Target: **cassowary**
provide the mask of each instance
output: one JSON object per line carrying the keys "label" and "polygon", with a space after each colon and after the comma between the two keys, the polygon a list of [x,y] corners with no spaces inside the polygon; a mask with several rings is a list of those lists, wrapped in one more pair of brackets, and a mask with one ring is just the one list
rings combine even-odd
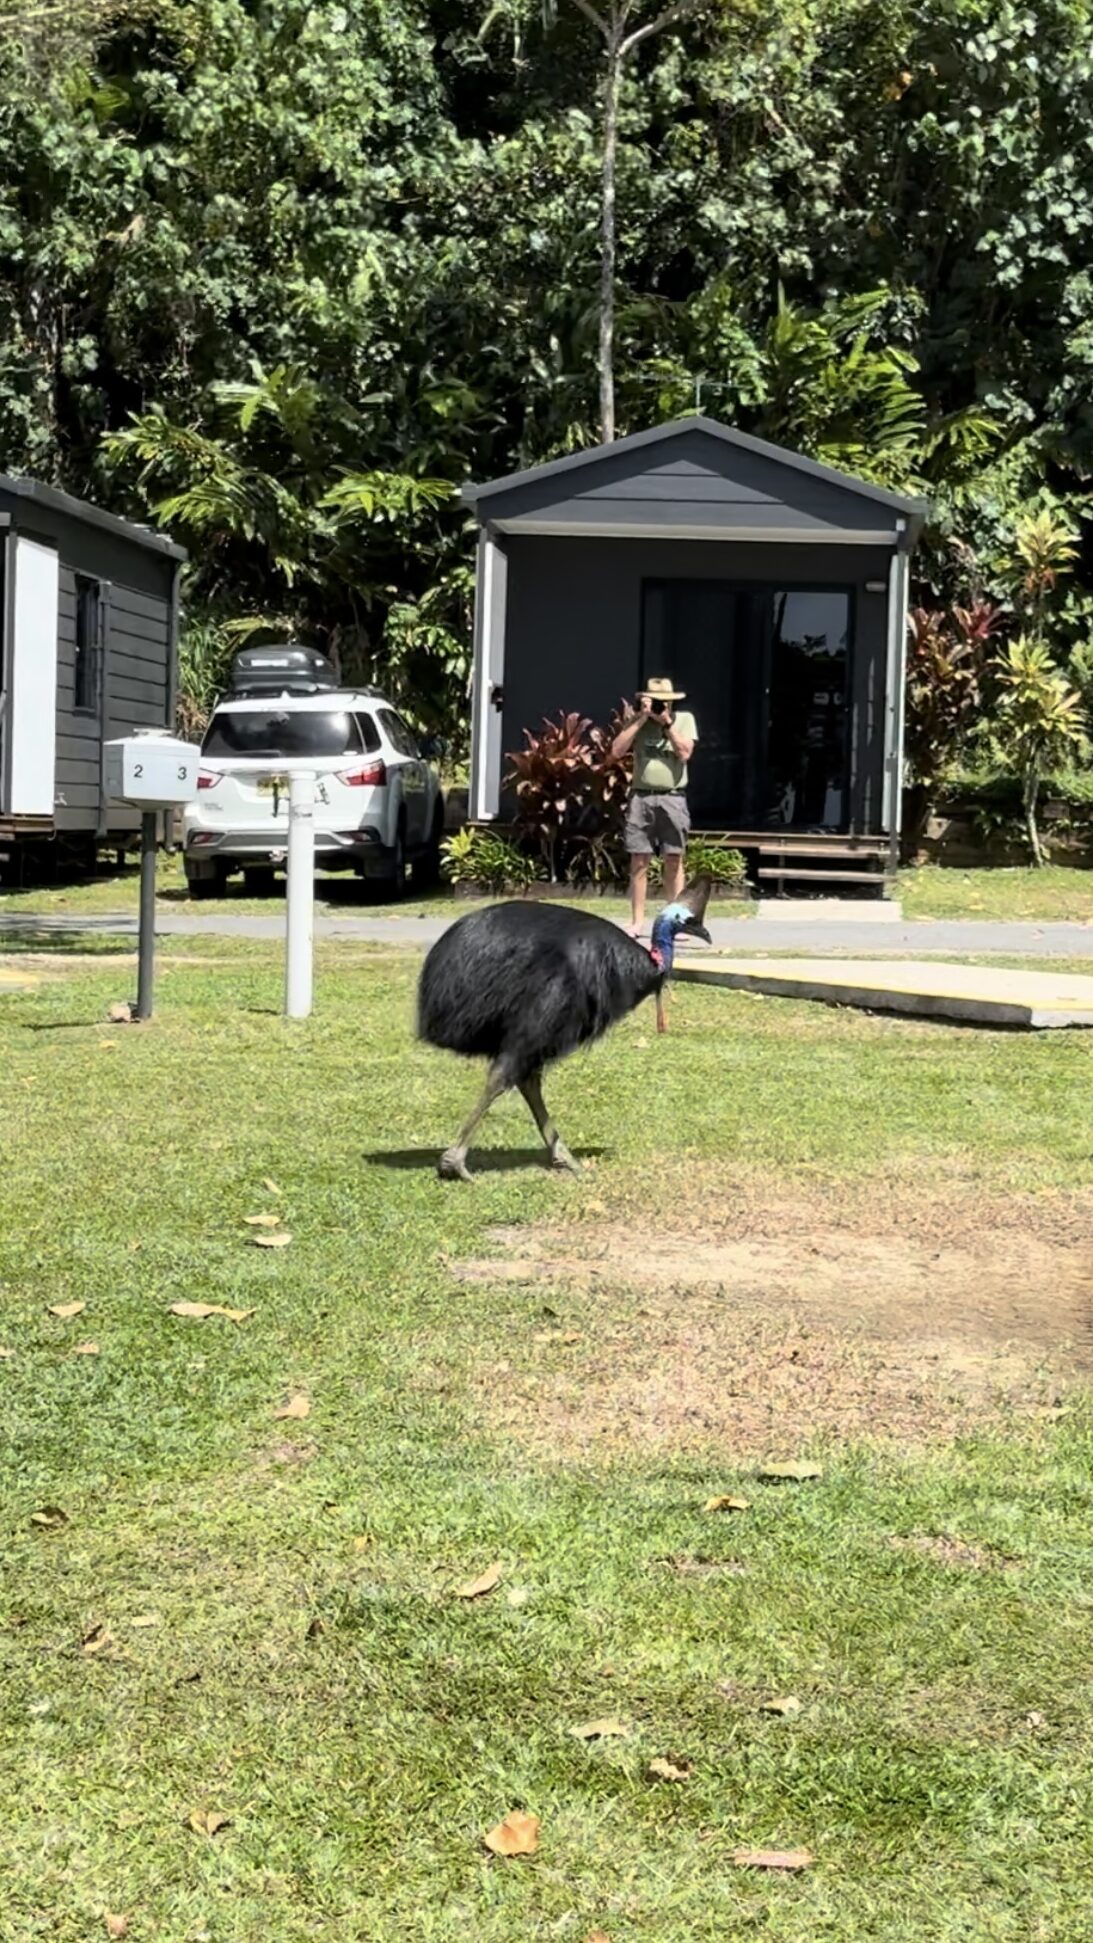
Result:
{"label": "cassowary", "polygon": [[702,877],[656,917],[648,950],[604,918],[569,907],[532,902],[506,902],[466,916],[446,931],[428,953],[418,988],[418,1033],[427,1043],[469,1057],[483,1056],[490,1062],[485,1090],[454,1143],[439,1159],[440,1177],[471,1180],[466,1161],[472,1135],[494,1101],[515,1085],[528,1103],[554,1166],[577,1172],[577,1166],[552,1123],[541,1091],[544,1066],[595,1040],[649,996],[657,996],[657,1031],[664,1031],[663,987],[672,965],[676,935],[682,932],[711,941],[703,922],[711,881]]}

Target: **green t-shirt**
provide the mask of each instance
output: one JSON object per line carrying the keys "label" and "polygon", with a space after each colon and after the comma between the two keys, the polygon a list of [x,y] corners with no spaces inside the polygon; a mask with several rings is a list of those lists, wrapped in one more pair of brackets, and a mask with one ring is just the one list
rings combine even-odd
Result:
{"label": "green t-shirt", "polygon": [[[633,787],[638,790],[677,791],[684,789],[687,783],[687,765],[680,759],[668,738],[667,730],[652,716],[638,732],[633,745]],[[675,713],[673,725],[679,735],[693,742],[697,741],[697,733],[693,716],[687,712]]]}

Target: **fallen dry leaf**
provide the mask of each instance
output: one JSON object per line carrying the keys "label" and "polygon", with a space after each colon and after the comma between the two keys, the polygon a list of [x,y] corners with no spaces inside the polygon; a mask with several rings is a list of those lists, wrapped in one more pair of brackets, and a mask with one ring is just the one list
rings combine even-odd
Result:
{"label": "fallen dry leaf", "polygon": [[306,1627],[305,1638],[311,1640],[320,1637],[325,1631],[324,1621],[319,1615],[315,1615]]}
{"label": "fallen dry leaf", "polygon": [[256,1312],[252,1309],[240,1310],[222,1305],[185,1301],[180,1301],[169,1306],[168,1313],[191,1319],[203,1319],[213,1316],[222,1316],[238,1323],[248,1318]]}
{"label": "fallen dry leaf", "polygon": [[611,1940],[607,1933],[600,1929],[596,1929],[589,1933],[585,1940],[585,1943],[611,1943]]}
{"label": "fallen dry leaf", "polygon": [[48,1313],[60,1319],[71,1319],[86,1309],[87,1303],[83,1301],[73,1301],[49,1306]]}
{"label": "fallen dry leaf", "polygon": [[506,1602],[512,1608],[520,1608],[526,1605],[530,1596],[527,1588],[517,1587],[510,1590],[506,1595]]}
{"label": "fallen dry leaf", "polygon": [[311,1408],[310,1399],[302,1393],[294,1393],[284,1406],[276,1410],[273,1414],[275,1420],[302,1420],[309,1416]]}
{"label": "fallen dry leaf", "polygon": [[287,1230],[280,1230],[275,1232],[259,1232],[249,1235],[247,1239],[250,1244],[266,1248],[280,1248],[289,1245],[293,1237]]}
{"label": "fallen dry leaf", "polygon": [[750,1502],[743,1497],[732,1495],[716,1495],[709,1498],[703,1506],[704,1511],[708,1513],[730,1511],[744,1512],[750,1508]]}
{"label": "fallen dry leaf", "polygon": [[97,1042],[99,1050],[112,1050],[117,1048],[117,1041],[109,1040],[104,1039]]}
{"label": "fallen dry leaf", "polygon": [[29,1521],[33,1526],[49,1529],[60,1527],[68,1523],[68,1516],[60,1507],[52,1506],[46,1506],[31,1512]]}
{"label": "fallen dry leaf", "polygon": [[12,1358],[15,1354],[14,1350],[9,1347],[0,1345],[0,1359]]}
{"label": "fallen dry leaf", "polygon": [[681,1782],[690,1778],[694,1772],[693,1763],[685,1759],[675,1759],[664,1757],[656,1757],[648,1763],[646,1772],[649,1778],[674,1782]]}
{"label": "fallen dry leaf", "polygon": [[454,1589],[454,1597],[466,1600],[472,1600],[490,1593],[501,1583],[503,1574],[501,1564],[495,1563],[490,1566],[476,1579]]}
{"label": "fallen dry leaf", "polygon": [[540,1819],[524,1811],[513,1810],[483,1836],[484,1846],[497,1856],[508,1858],[535,1854],[539,1846]]}
{"label": "fallen dry leaf", "polygon": [[575,1738],[587,1741],[627,1736],[630,1730],[626,1724],[616,1717],[601,1717],[569,1730]]}
{"label": "fallen dry leaf", "polygon": [[211,1837],[223,1828],[231,1825],[231,1818],[223,1813],[209,1809],[198,1809],[191,1812],[188,1817],[188,1825],[194,1832]]}
{"label": "fallen dry leaf", "polygon": [[283,1191],[272,1178],[266,1177],[261,1183],[265,1191],[273,1196],[278,1198],[282,1196]]}
{"label": "fallen dry leaf", "polygon": [[99,1345],[93,1341],[87,1340],[75,1346],[71,1353],[75,1355],[98,1355],[100,1351]]}
{"label": "fallen dry leaf", "polygon": [[1046,1725],[1046,1718],[1042,1713],[1036,1710],[1031,1710],[1024,1716],[1025,1724],[1034,1729],[1038,1730],[1042,1728]]}
{"label": "fallen dry leaf", "polygon": [[762,1850],[737,1850],[732,1859],[735,1867],[791,1871],[803,1870],[811,1866],[814,1858],[807,1849],[786,1851]]}
{"label": "fallen dry leaf", "polygon": [[760,1712],[786,1717],[791,1717],[801,1713],[801,1701],[794,1696],[783,1696],[772,1698],[761,1705]]}
{"label": "fallen dry leaf", "polygon": [[152,1613],[135,1616],[128,1623],[135,1628],[147,1628],[156,1626],[160,1623],[158,1614]]}
{"label": "fallen dry leaf", "polygon": [[133,1253],[140,1252],[143,1247],[143,1242],[138,1239],[134,1239],[128,1245],[128,1252]]}
{"label": "fallen dry leaf", "polygon": [[249,1226],[263,1228],[278,1228],[281,1224],[281,1217],[274,1213],[264,1212],[243,1217],[244,1223]]}
{"label": "fallen dry leaf", "polygon": [[134,1008],[130,1002],[117,1002],[110,1006],[108,1012],[108,1020],[114,1024],[132,1023]]}
{"label": "fallen dry leaf", "polygon": [[113,1636],[105,1625],[99,1624],[91,1628],[81,1641],[81,1647],[85,1654],[92,1655],[100,1652],[114,1644]]}
{"label": "fallen dry leaf", "polygon": [[128,1933],[128,1917],[124,1914],[116,1914],[107,1911],[104,1918],[107,1935],[113,1939],[124,1939]]}
{"label": "fallen dry leaf", "polygon": [[823,1477],[823,1467],[817,1464],[803,1461],[768,1464],[759,1470],[760,1478],[772,1481],[804,1481]]}

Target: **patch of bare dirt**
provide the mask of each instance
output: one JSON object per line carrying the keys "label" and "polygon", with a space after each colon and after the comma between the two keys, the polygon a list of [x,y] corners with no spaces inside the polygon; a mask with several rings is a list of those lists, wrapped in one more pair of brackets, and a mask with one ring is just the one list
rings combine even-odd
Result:
{"label": "patch of bare dirt", "polygon": [[892,1536],[888,1542],[893,1549],[915,1553],[945,1566],[962,1569],[1006,1571],[1019,1568],[1020,1560],[995,1549],[946,1535],[919,1534],[904,1536]]}
{"label": "patch of bare dirt", "polygon": [[752,1182],[730,1202],[709,1202],[703,1225],[632,1226],[616,1222],[494,1229],[496,1254],[452,1265],[459,1280],[547,1289],[558,1319],[553,1328],[509,1331],[503,1365],[483,1370],[478,1381],[486,1418],[516,1442],[570,1457],[623,1450],[726,1448],[742,1459],[794,1455],[811,1439],[827,1435],[914,1440],[958,1433],[974,1417],[1017,1410],[1050,1415],[1070,1379],[1093,1368],[1093,1195],[987,1197],[963,1182],[919,1200],[866,1184],[833,1201],[820,1187],[772,1197]]}

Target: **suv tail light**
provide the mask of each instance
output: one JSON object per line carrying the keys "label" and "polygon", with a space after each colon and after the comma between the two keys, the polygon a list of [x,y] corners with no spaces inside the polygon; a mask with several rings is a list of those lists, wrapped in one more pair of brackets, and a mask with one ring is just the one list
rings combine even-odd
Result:
{"label": "suv tail light", "polygon": [[215,787],[222,778],[219,774],[205,770],[199,770],[197,780],[197,787],[199,791]]}
{"label": "suv tail light", "polygon": [[337,773],[337,780],[350,787],[385,786],[387,779],[386,763],[382,760],[378,760],[354,769]]}

